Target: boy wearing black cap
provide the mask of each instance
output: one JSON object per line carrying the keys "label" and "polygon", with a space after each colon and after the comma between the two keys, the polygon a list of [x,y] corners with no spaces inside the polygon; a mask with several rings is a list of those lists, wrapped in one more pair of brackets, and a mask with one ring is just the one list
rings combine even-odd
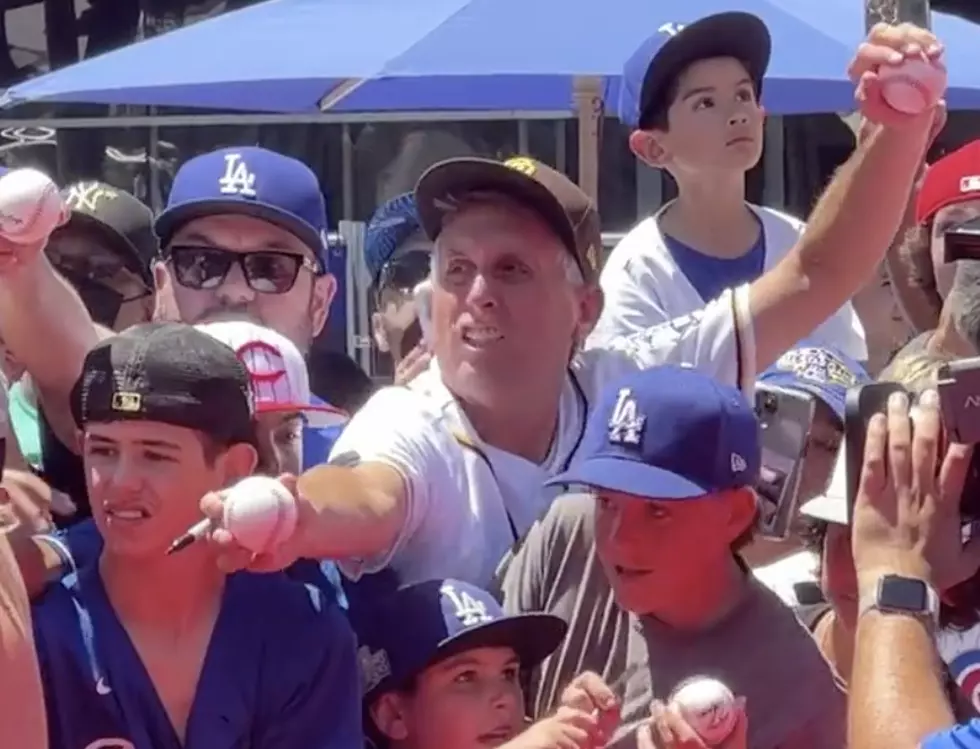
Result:
{"label": "boy wearing black cap", "polygon": [[538,749],[603,746],[618,721],[618,706],[603,684],[593,691],[605,693],[606,708],[594,711],[569,690],[564,709],[521,734],[526,728],[520,670],[534,667],[560,644],[567,627],[560,618],[539,612],[507,617],[492,596],[478,587],[459,580],[443,579],[414,584],[374,600],[358,617],[359,654],[369,735],[375,744],[400,749],[484,749],[496,747],[511,749]]}
{"label": "boy wearing black cap", "polygon": [[[601,275],[606,304],[596,331],[597,340],[606,340],[693,312],[728,290],[755,280],[777,264],[797,242],[804,225],[797,219],[769,208],[751,205],[745,201],[745,177],[762,156],[765,112],[758,101],[770,54],[770,34],[761,19],[743,12],[728,12],[709,16],[683,27],[666,24],[637,50],[625,66],[619,108],[620,120],[636,128],[628,140],[634,155],[650,167],[667,170],[677,183],[678,197],[637,225],[614,249]],[[848,302],[810,336],[813,341],[835,347],[858,361],[866,360],[863,330]]]}
{"label": "boy wearing black cap", "polygon": [[204,544],[169,557],[165,553],[171,541],[199,519],[199,497],[251,475],[256,465],[254,399],[246,369],[231,348],[207,334],[182,324],[139,325],[100,343],[87,355],[72,394],[72,412],[81,429],[82,450],[94,518],[105,544],[98,560],[50,588],[33,608],[37,646],[44,685],[51,746],[57,749],[82,746],[156,747],[249,745],[258,748],[353,746],[361,739],[354,637],[340,610],[325,603],[317,590],[279,575],[221,574]]}

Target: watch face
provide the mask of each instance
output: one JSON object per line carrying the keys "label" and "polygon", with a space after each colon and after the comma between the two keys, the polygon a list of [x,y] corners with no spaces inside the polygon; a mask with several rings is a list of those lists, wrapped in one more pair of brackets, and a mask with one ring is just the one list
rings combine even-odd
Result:
{"label": "watch face", "polygon": [[881,581],[879,596],[879,604],[885,608],[899,611],[918,612],[925,612],[929,610],[929,599],[927,587],[924,581],[892,575],[886,575]]}

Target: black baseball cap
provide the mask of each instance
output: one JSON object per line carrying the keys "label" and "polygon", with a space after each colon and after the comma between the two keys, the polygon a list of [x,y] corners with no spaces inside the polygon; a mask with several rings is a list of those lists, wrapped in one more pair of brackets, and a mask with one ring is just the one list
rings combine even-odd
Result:
{"label": "black baseball cap", "polygon": [[96,181],[82,181],[63,189],[62,195],[71,212],[69,221],[56,231],[67,231],[74,227],[90,227],[104,237],[109,247],[119,254],[128,268],[137,273],[149,288],[154,288],[150,264],[159,253],[159,242],[153,230],[154,217],[150,208],[134,196],[108,184]]}
{"label": "black baseball cap", "polygon": [[128,420],[151,421],[197,430],[225,446],[240,442],[255,444],[254,401],[247,370],[231,348],[208,334],[183,323],[148,323],[132,327],[99,343],[85,358],[82,372],[71,392],[71,407],[74,420],[80,425]]}
{"label": "black baseball cap", "polygon": [[675,80],[688,66],[700,60],[723,57],[731,57],[743,62],[754,84],[757,92],[761,92],[763,78],[768,67],[771,51],[771,38],[765,23],[756,16],[745,12],[731,11],[704,17],[672,33],[663,27],[645,41],[628,60],[623,71],[618,110],[619,119],[628,125],[642,129],[651,127],[653,117],[666,103],[664,98]]}
{"label": "black baseball cap", "polygon": [[564,174],[532,158],[520,156],[503,161],[473,157],[452,158],[436,163],[425,172],[417,183],[414,193],[419,220],[428,237],[435,241],[442,229],[445,216],[454,211],[468,193],[491,192],[511,197],[539,215],[561,239],[588,283],[597,279],[602,241],[599,215],[593,200]]}

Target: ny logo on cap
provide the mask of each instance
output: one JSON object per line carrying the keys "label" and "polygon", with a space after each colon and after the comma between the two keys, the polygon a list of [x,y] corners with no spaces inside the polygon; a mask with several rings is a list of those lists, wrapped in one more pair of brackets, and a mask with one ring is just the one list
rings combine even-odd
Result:
{"label": "ny logo on cap", "polygon": [[135,413],[141,411],[142,399],[140,393],[130,392],[117,392],[112,394],[111,405],[111,410],[127,413]]}
{"label": "ny logo on cap", "polygon": [[466,591],[460,592],[456,590],[454,586],[447,584],[440,587],[440,593],[452,603],[454,610],[454,614],[466,628],[493,621],[493,619],[487,611],[486,606],[483,602],[476,599]]}
{"label": "ny logo on cap", "polygon": [[256,179],[255,175],[251,172],[240,154],[234,153],[224,155],[226,165],[224,175],[218,180],[221,193],[255,197],[256,193],[254,187]]}
{"label": "ny logo on cap", "polygon": [[658,28],[658,32],[666,35],[672,37],[678,34],[685,28],[686,24],[681,24],[669,22]]}
{"label": "ny logo on cap", "polygon": [[119,195],[118,191],[106,185],[96,182],[89,182],[72,185],[66,198],[66,202],[70,208],[95,212],[101,202],[116,199]]}
{"label": "ny logo on cap", "polygon": [[360,647],[357,654],[358,662],[362,677],[364,691],[369,692],[379,685],[384,679],[391,676],[391,667],[386,651],[382,650],[373,651],[366,645]]}
{"label": "ny logo on cap", "polygon": [[609,421],[609,442],[635,446],[640,446],[642,433],[646,417],[637,413],[637,405],[630,388],[624,388],[619,391],[616,403]]}

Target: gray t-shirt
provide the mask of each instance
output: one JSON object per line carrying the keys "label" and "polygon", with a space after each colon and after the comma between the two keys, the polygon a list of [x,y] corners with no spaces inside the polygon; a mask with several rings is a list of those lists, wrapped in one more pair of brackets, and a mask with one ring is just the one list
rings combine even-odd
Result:
{"label": "gray t-shirt", "polygon": [[777,596],[752,578],[748,580],[744,599],[727,617],[707,630],[694,633],[674,630],[653,619],[631,615],[617,606],[594,549],[593,500],[586,495],[569,495],[556,500],[544,518],[534,526],[502,576],[501,590],[507,612],[543,611],[563,617],[570,627],[565,643],[534,673],[528,696],[533,718],[540,717],[555,709],[563,687],[582,670],[596,671],[623,697],[623,723],[611,746],[626,749],[636,747],[635,730],[647,717],[651,699],[665,700],[678,683],[694,675],[712,675],[724,681],[738,695],[746,697],[749,720],[749,749],[839,749],[846,745],[846,696],[807,631]]}

